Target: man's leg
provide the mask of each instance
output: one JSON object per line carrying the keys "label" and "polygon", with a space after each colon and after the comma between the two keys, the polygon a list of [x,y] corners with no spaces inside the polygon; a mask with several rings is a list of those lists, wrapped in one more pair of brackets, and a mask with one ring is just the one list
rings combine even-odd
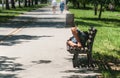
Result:
{"label": "man's leg", "polygon": [[76,39],[78,43],[77,42],[77,47],[81,47],[80,48],[82,47],[79,36],[78,37],[78,32],[76,27],[72,27],[71,30],[73,35]]}

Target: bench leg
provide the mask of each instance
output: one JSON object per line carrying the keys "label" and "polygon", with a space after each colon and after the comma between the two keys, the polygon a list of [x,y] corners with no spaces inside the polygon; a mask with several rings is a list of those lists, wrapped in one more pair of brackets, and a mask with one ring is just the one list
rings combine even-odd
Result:
{"label": "bench leg", "polygon": [[74,68],[78,67],[79,69],[79,64],[78,53],[75,53],[73,56],[72,63],[73,61],[73,66]]}
{"label": "bench leg", "polygon": [[94,68],[92,57],[92,54],[87,54],[88,62],[88,67],[93,67]]}

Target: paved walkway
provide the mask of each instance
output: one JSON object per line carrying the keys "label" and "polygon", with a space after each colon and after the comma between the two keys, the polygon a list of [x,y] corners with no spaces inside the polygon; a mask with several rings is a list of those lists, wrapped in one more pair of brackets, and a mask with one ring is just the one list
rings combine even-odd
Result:
{"label": "paved walkway", "polygon": [[70,28],[65,28],[65,22],[66,12],[65,12],[62,14],[61,15],[59,10],[54,14],[52,13],[51,8],[45,7],[46,8],[41,8],[31,12],[27,12],[17,17],[9,22],[5,24],[0,24],[0,40],[1,38],[0,45],[0,78],[85,78],[96,78],[97,75],[100,75],[94,71],[89,70],[85,68],[76,69],[72,67],[72,55],[67,52],[66,49],[66,41],[71,35]]}

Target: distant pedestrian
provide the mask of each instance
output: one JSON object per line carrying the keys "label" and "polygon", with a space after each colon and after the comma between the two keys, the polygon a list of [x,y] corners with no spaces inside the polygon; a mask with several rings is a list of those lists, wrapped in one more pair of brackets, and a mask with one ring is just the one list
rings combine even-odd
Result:
{"label": "distant pedestrian", "polygon": [[52,0],[51,6],[52,4],[52,10],[55,15],[56,11],[57,4],[56,0]]}
{"label": "distant pedestrian", "polygon": [[61,0],[60,5],[60,10],[62,14],[63,12],[65,7],[65,3],[64,0]]}
{"label": "distant pedestrian", "polygon": [[109,8],[112,12],[114,9],[114,5],[111,3],[109,3]]}

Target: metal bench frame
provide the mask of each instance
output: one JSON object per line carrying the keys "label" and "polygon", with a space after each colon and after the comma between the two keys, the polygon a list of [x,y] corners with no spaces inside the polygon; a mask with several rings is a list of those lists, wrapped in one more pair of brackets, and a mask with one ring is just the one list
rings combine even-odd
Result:
{"label": "metal bench frame", "polygon": [[88,36],[85,47],[79,48],[74,48],[70,46],[67,44],[67,51],[69,51],[72,55],[73,53],[73,59],[72,60],[74,69],[75,67],[79,67],[81,63],[80,62],[79,58],[79,54],[87,54],[87,58],[88,64],[89,67],[93,66],[92,52],[93,45],[94,41],[97,31],[98,30],[93,27],[92,27],[86,32],[88,32]]}

